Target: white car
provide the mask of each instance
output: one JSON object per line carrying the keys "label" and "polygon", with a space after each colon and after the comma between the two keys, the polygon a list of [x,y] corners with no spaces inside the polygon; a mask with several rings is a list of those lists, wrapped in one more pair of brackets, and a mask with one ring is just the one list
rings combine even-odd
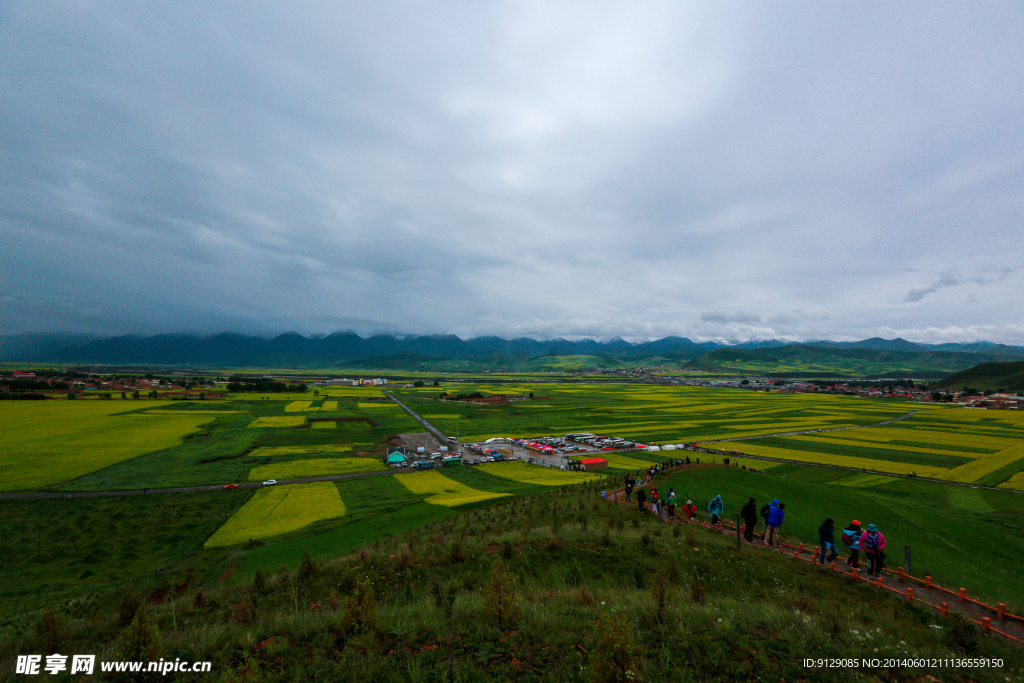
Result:
{"label": "white car", "polygon": [[276,485],[277,481],[273,479],[271,479],[263,482],[262,486],[267,486]]}

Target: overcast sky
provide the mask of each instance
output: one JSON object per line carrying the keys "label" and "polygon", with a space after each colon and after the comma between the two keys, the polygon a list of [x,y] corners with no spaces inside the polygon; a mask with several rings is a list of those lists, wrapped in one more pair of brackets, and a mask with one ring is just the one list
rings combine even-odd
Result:
{"label": "overcast sky", "polygon": [[524,336],[863,338],[877,335],[929,342],[987,340],[1024,345],[1024,6],[1018,2],[429,2],[7,1],[0,13],[0,334],[57,330],[97,333],[338,331]]}

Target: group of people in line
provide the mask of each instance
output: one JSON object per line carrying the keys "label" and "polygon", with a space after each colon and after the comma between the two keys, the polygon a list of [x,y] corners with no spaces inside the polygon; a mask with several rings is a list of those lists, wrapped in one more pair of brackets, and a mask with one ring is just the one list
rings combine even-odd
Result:
{"label": "group of people in line", "polygon": [[[881,574],[884,567],[886,539],[874,523],[863,528],[858,520],[854,519],[848,527],[842,530],[841,539],[846,548],[848,565],[857,569],[860,565],[860,554],[863,549],[868,576]],[[759,515],[763,525],[763,542],[765,546],[777,548],[779,544],[779,532],[784,521],[786,504],[774,499],[757,510],[755,497],[750,497],[748,502],[741,510],[740,515],[744,523],[744,537],[750,544],[754,542],[753,534]],[[631,502],[635,490],[640,513],[644,511],[649,496],[653,512],[660,516],[665,506],[669,518],[676,515],[677,497],[672,487],[664,500],[660,498],[656,487],[651,486],[648,494],[643,491],[641,478],[627,476],[625,480],[626,501]],[[839,553],[834,536],[834,520],[829,516],[819,528],[819,555],[816,561],[823,565],[833,562]],[[724,512],[724,502],[720,494],[709,501],[707,509],[713,525],[717,525]],[[687,519],[694,519],[697,509],[690,499],[681,509],[682,516]],[[648,470],[647,483],[651,482],[660,469],[657,464]]]}

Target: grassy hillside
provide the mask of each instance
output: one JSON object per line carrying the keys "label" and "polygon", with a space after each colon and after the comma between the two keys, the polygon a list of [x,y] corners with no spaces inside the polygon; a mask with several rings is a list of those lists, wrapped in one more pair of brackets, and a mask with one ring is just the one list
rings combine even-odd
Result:
{"label": "grassy hillside", "polygon": [[981,391],[1024,391],[1024,360],[1014,362],[994,362],[984,363],[951,375],[932,385],[935,388],[961,389],[966,386]]}
{"label": "grassy hillside", "polygon": [[727,348],[710,351],[687,362],[685,367],[752,374],[822,376],[837,376],[860,377],[872,375],[913,375],[926,377],[963,370],[981,362],[1010,360],[1010,357],[996,354],[933,351],[917,352],[906,350],[859,348],[834,348],[814,345],[795,344],[772,348],[750,349]]}
{"label": "grassy hillside", "polygon": [[[500,502],[387,538],[319,565],[310,559],[296,572],[259,573],[245,584],[198,590],[186,584],[149,603],[131,591],[115,602],[103,602],[88,594],[66,604],[55,599],[52,612],[25,614],[0,626],[0,655],[6,668],[23,652],[91,652],[101,660],[162,658],[213,662],[212,676],[228,681],[341,680],[408,681],[742,681],[761,680],[874,681],[879,680],[1016,681],[1024,670],[1024,652],[994,638],[984,638],[957,617],[948,619],[837,575],[753,547],[737,551],[731,540],[694,527],[670,527],[630,508],[601,501],[598,484]],[[981,656],[1001,658],[1000,669],[915,668],[807,669],[803,658],[944,657]],[[178,675],[174,680],[209,680],[212,674]]]}

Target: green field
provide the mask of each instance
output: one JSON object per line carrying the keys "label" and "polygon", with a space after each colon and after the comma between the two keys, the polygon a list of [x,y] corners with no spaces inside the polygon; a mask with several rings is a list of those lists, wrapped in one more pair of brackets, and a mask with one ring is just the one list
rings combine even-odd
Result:
{"label": "green field", "polygon": [[250,492],[240,490],[228,492],[204,492],[106,498],[20,500],[0,500],[0,524],[3,542],[0,548],[0,617],[70,600],[91,610],[120,599],[127,585],[146,591],[158,591],[187,582],[197,585],[218,578],[212,568],[222,561],[223,552],[202,550],[204,541],[249,499]]}
{"label": "green field", "polygon": [[[814,428],[873,424],[898,417],[912,410],[931,410],[930,406],[831,395],[762,393],[729,389],[660,386],[629,384],[572,384],[544,383],[505,385],[491,384],[449,383],[442,386],[395,390],[395,395],[421,415],[452,416],[432,418],[433,423],[448,434],[458,433],[463,443],[499,436],[539,436],[581,431],[620,436],[644,442],[674,443]],[[440,393],[471,393],[476,390],[488,395],[502,394],[526,398],[533,391],[534,399],[517,400],[507,405],[482,405],[438,399]]]}
{"label": "green field", "polygon": [[1015,476],[1024,470],[1024,414],[1014,411],[991,411],[960,408],[928,411],[882,427],[748,440],[716,446],[749,454],[807,462],[817,462],[900,474],[915,473],[919,476],[1023,490]]}
{"label": "green field", "polygon": [[828,515],[835,519],[837,544],[842,526],[857,518],[864,525],[875,523],[888,540],[889,567],[902,566],[904,545],[911,545],[914,574],[920,576],[931,575],[942,586],[954,589],[964,586],[973,594],[1014,605],[1014,610],[1024,609],[1024,585],[1020,581],[1020,560],[1024,555],[1024,497],[1008,492],[973,489],[917,480],[852,473],[838,469],[777,465],[763,474],[722,467],[686,470],[669,476],[661,486],[672,486],[680,497],[691,496],[705,520],[708,500],[722,494],[726,519],[733,520],[750,496],[757,498],[757,508],[776,497],[787,505],[782,540],[818,545],[817,529]]}
{"label": "green field", "polygon": [[[288,394],[266,401],[258,395],[223,402],[222,416],[205,414],[208,406],[199,402],[177,402],[171,408],[160,402],[161,413],[172,411],[182,420],[199,411],[206,422],[200,432],[173,446],[144,449],[134,457],[74,479],[64,478],[57,488],[70,491],[151,488],[227,483],[248,480],[251,470],[262,466],[309,459],[311,455],[347,454],[356,457],[379,458],[386,447],[386,439],[391,434],[417,431],[422,428],[402,410],[361,409],[358,405],[368,397],[364,390],[343,395],[332,388],[331,395],[315,397],[311,404],[312,412],[286,413],[286,409],[303,395]],[[331,420],[334,429],[311,428],[312,420]],[[51,403],[56,409],[76,402],[55,402]],[[259,420],[271,426],[254,428],[250,425]],[[175,419],[170,415],[161,415],[165,419]]]}
{"label": "green field", "polygon": [[[161,410],[151,413],[140,411],[138,401],[2,401],[0,408],[0,491],[41,490],[156,450],[178,446],[201,426],[214,420],[213,411],[188,412]],[[168,402],[148,402],[145,407],[163,407]]]}

